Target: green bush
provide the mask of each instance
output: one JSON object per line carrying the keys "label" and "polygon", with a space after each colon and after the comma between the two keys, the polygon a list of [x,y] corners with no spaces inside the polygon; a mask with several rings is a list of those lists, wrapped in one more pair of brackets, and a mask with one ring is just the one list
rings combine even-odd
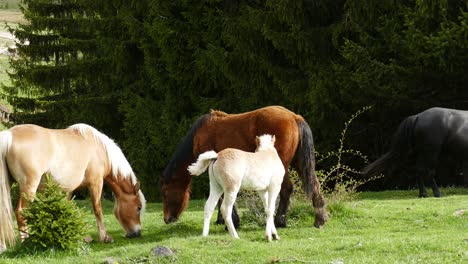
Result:
{"label": "green bush", "polygon": [[89,229],[89,225],[84,220],[84,213],[72,200],[68,200],[66,193],[62,191],[61,187],[48,176],[45,179],[44,189],[36,194],[33,201],[28,201],[27,206],[22,213],[28,225],[28,236],[21,246],[34,251],[49,250],[71,250],[79,247],[83,241],[85,234]]}

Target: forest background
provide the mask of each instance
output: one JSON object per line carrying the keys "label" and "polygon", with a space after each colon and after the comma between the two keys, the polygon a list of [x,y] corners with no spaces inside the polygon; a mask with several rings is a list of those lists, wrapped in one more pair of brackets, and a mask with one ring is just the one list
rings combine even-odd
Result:
{"label": "forest background", "polygon": [[[346,137],[347,146],[366,154],[372,161],[387,149],[393,133],[403,118],[435,106],[468,110],[468,3],[464,0],[249,0],[152,1],[148,0],[106,1],[74,0],[22,0],[21,4],[26,22],[10,28],[17,40],[17,56],[10,58],[9,80],[2,84],[2,96],[15,110],[8,125],[32,123],[52,128],[62,128],[75,123],[88,123],[113,138],[122,148],[143,185],[143,190],[150,202],[159,200],[158,179],[178,144],[195,120],[212,109],[233,113],[245,112],[269,105],[281,105],[305,117],[313,131],[317,152],[324,153],[336,149],[344,123],[355,112],[365,106],[373,107],[354,120]],[[417,181],[408,174],[401,173],[392,178],[384,177],[366,187],[372,189],[409,188]],[[209,189],[206,180],[194,182],[192,196],[204,197]],[[0,1],[0,8],[11,8],[17,1]],[[446,179],[445,184],[458,184],[461,180],[455,177]],[[453,170],[463,165],[442,165]],[[447,157],[446,163],[455,161]]]}

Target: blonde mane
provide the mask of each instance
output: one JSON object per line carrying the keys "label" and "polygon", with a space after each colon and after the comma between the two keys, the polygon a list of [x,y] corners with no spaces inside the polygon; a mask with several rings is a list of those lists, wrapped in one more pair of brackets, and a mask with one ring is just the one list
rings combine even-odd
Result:
{"label": "blonde mane", "polygon": [[210,112],[210,113],[212,116],[223,117],[228,115],[228,114],[222,111],[218,110],[211,109]]}
{"label": "blonde mane", "polygon": [[130,177],[132,185],[136,185],[137,181],[136,177],[130,165],[119,146],[110,138],[93,127],[89,125],[85,124],[76,124],[69,127],[74,130],[79,132],[83,137],[86,137],[86,132],[89,131],[91,132],[96,140],[102,143],[107,153],[109,161],[111,165],[113,177],[117,178],[119,174],[123,177],[126,178]]}

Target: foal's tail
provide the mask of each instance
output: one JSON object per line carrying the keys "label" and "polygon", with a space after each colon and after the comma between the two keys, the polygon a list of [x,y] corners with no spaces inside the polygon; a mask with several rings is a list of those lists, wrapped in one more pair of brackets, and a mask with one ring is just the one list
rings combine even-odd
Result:
{"label": "foal's tail", "polygon": [[188,171],[189,171],[191,175],[198,176],[207,170],[207,169],[213,160],[215,160],[218,156],[216,152],[214,151],[208,151],[203,153],[198,157],[197,161],[188,167]]}
{"label": "foal's tail", "polygon": [[12,247],[15,243],[15,239],[13,217],[13,208],[10,195],[10,190],[9,173],[8,168],[6,162],[6,154],[10,147],[12,143],[12,134],[9,130],[0,132],[0,198],[0,252],[6,249],[6,244]]}
{"label": "foal's tail", "polygon": [[377,175],[384,172],[384,170],[397,166],[407,159],[411,152],[413,147],[412,144],[414,132],[414,128],[418,118],[414,115],[408,117],[401,122],[397,130],[393,136],[392,142],[389,151],[373,162],[365,167],[363,170],[363,174],[367,176],[372,176]]}

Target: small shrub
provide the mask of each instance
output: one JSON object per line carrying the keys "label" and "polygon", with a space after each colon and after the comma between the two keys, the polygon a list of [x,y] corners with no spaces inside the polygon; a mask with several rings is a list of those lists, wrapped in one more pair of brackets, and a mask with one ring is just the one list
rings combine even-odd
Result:
{"label": "small shrub", "polygon": [[241,190],[238,196],[237,202],[237,206],[241,208],[246,208],[247,210],[242,212],[241,218],[242,224],[247,226],[251,225],[256,226],[264,226],[266,223],[266,215],[264,211],[264,207],[262,202],[256,191]]}
{"label": "small shrub", "polygon": [[46,174],[44,189],[36,194],[33,201],[27,201],[27,207],[21,212],[28,225],[28,236],[22,244],[24,248],[35,251],[48,250],[69,250],[78,248],[81,244],[85,235],[90,226],[84,220],[84,212],[72,201],[67,199],[66,193],[62,191],[61,187],[48,176]]}
{"label": "small shrub", "polygon": [[350,156],[355,161],[356,158],[364,163],[368,162],[367,157],[359,151],[351,149],[345,149],[344,144],[346,137],[346,133],[353,120],[372,107],[367,106],[358,111],[346,122],[339,141],[339,147],[337,151],[331,151],[323,155],[316,153],[317,164],[328,162],[329,166],[317,171],[317,176],[320,180],[323,193],[328,196],[329,203],[332,202],[337,202],[355,199],[357,188],[366,183],[381,177],[381,175],[369,178],[363,178],[361,172],[344,163],[345,156]]}

